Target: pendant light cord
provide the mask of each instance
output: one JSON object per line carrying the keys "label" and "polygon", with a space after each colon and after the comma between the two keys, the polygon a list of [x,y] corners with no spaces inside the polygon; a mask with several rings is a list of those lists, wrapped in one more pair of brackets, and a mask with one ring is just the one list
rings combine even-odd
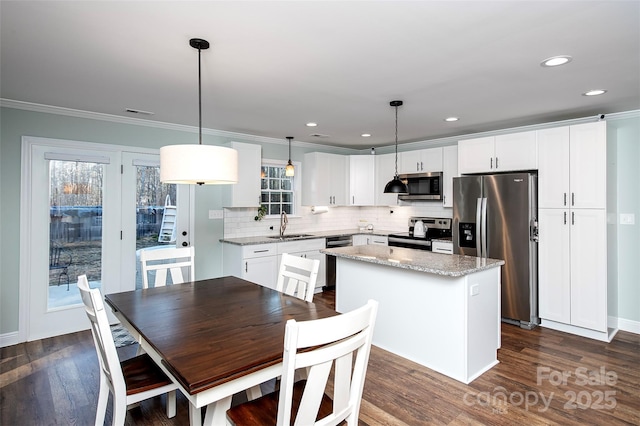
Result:
{"label": "pendant light cord", "polygon": [[202,112],[201,89],[201,48],[202,47],[198,46],[198,80],[199,114],[199,144],[202,145]]}
{"label": "pendant light cord", "polygon": [[397,165],[398,161],[398,107],[396,104],[395,109],[395,177],[399,176],[398,175],[398,169]]}

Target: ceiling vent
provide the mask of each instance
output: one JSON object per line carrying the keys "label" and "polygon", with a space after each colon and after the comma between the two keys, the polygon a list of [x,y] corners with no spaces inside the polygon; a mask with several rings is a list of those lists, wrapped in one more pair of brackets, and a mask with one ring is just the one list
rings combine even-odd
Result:
{"label": "ceiling vent", "polygon": [[323,134],[317,133],[312,133],[314,134],[310,134],[309,136],[317,138],[330,138],[330,135]]}
{"label": "ceiling vent", "polygon": [[130,108],[126,108],[126,112],[131,113],[143,115],[154,115],[154,112],[146,111]]}

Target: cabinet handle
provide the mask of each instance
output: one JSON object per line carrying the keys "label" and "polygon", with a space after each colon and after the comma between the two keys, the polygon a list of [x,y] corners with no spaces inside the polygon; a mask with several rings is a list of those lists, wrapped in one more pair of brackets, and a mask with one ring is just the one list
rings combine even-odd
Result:
{"label": "cabinet handle", "polygon": [[575,204],[575,193],[572,192],[571,201],[571,205],[574,206]]}
{"label": "cabinet handle", "polygon": [[352,204],[355,204],[355,196],[352,196]]}
{"label": "cabinet handle", "polygon": [[567,213],[565,210],[564,215],[564,225],[568,224],[567,223]]}
{"label": "cabinet handle", "polygon": [[447,195],[443,194],[443,205],[446,204],[446,196]]}
{"label": "cabinet handle", "polygon": [[563,205],[566,206],[567,204],[567,194],[565,191],[563,198],[564,196],[563,201]]}
{"label": "cabinet handle", "polygon": [[248,262],[245,262],[245,272],[249,273],[248,272]]}
{"label": "cabinet handle", "polygon": [[425,170],[423,168],[423,163],[421,160],[420,165],[420,171],[421,171]]}
{"label": "cabinet handle", "polygon": [[420,167],[419,162],[416,162],[416,171],[420,171]]}
{"label": "cabinet handle", "polygon": [[575,212],[572,212],[572,225],[576,224],[575,223]]}
{"label": "cabinet handle", "polygon": [[267,252],[270,250],[266,249],[262,249],[264,250],[254,250],[253,253],[260,253]]}
{"label": "cabinet handle", "polygon": [[493,169],[493,157],[491,157],[490,162],[490,169]]}
{"label": "cabinet handle", "polygon": [[496,168],[497,170],[499,166],[498,165],[498,157],[496,157]]}

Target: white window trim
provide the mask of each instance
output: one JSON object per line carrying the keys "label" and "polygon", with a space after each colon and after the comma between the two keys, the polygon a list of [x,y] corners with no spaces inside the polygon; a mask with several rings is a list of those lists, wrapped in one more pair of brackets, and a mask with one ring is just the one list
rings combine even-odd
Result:
{"label": "white window trim", "polygon": [[[288,217],[293,218],[298,218],[302,217],[301,212],[302,207],[301,203],[302,173],[301,162],[291,160],[294,166],[295,171],[294,188],[295,210],[296,214],[288,215]],[[279,165],[286,166],[288,160],[274,159],[265,159],[263,158],[261,162],[261,166],[266,164],[269,165]],[[267,219],[279,219],[280,215],[265,215],[264,218]]]}

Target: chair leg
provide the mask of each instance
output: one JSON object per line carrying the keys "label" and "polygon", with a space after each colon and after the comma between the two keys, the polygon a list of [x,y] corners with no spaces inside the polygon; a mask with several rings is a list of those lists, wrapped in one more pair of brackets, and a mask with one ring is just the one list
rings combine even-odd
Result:
{"label": "chair leg", "polygon": [[98,400],[96,412],[96,417],[95,426],[103,426],[107,407],[109,392],[109,388],[105,378],[101,374]]}
{"label": "chair leg", "polygon": [[262,395],[260,385],[256,385],[246,390],[247,398],[250,401],[261,397]]}
{"label": "chair leg", "polygon": [[126,397],[119,400],[114,396],[113,401],[113,411],[112,426],[123,426],[126,418],[126,414],[128,409],[126,401]]}
{"label": "chair leg", "polygon": [[176,413],[176,391],[175,390],[168,392],[166,395],[166,414],[168,418],[172,418],[175,417]]}

